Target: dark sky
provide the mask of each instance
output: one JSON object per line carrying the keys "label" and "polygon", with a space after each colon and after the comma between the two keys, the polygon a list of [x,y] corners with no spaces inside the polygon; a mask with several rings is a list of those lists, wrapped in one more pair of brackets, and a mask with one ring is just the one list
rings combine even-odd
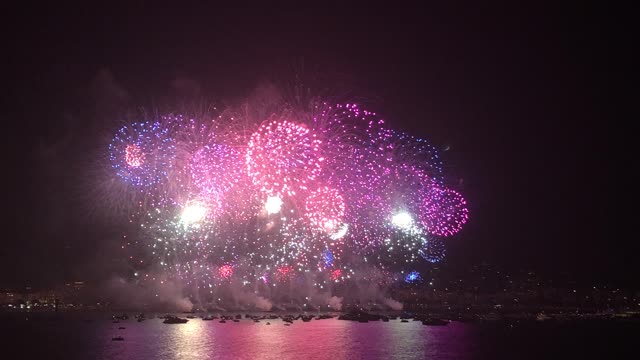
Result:
{"label": "dark sky", "polygon": [[177,80],[189,80],[204,98],[236,98],[248,95],[259,84],[275,76],[284,82],[301,63],[340,90],[364,98],[394,126],[451,149],[444,154],[452,176],[464,179],[463,190],[470,204],[471,220],[461,234],[450,240],[450,262],[460,267],[486,260],[513,269],[528,267],[552,274],[565,270],[584,280],[597,279],[634,280],[627,267],[636,244],[609,234],[610,190],[613,169],[609,152],[610,131],[606,116],[610,77],[605,39],[598,11],[581,5],[566,10],[557,7],[513,8],[479,5],[443,9],[435,6],[394,8],[348,7],[299,10],[284,8],[169,8],[135,5],[121,8],[26,8],[8,15],[9,53],[5,55],[10,105],[4,146],[9,165],[7,173],[7,231],[0,254],[0,285],[19,286],[26,282],[47,284],[65,279],[100,276],[113,243],[114,225],[98,218],[83,216],[92,180],[87,174],[87,153],[100,153],[98,146],[119,119],[108,119],[113,105],[128,107],[161,105],[162,100],[187,95],[175,86]]}

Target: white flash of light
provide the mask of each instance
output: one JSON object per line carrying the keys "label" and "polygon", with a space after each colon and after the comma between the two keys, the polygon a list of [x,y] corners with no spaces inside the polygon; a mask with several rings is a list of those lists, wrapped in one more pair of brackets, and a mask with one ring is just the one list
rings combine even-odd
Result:
{"label": "white flash of light", "polygon": [[207,213],[207,208],[201,204],[196,202],[188,205],[183,209],[180,220],[184,225],[189,225],[198,223],[202,221],[205,217]]}
{"label": "white flash of light", "polygon": [[346,234],[348,230],[348,224],[344,223],[336,232],[330,235],[330,239],[334,241],[339,239],[346,235]]}
{"label": "white flash of light", "polygon": [[279,212],[280,212],[283,203],[281,199],[279,197],[275,196],[269,196],[265,204],[265,209],[267,212],[267,214],[275,214]]}
{"label": "white flash of light", "polygon": [[413,219],[409,213],[405,212],[401,212],[394,215],[393,216],[391,220],[392,224],[397,227],[402,229],[407,230],[411,228],[413,224]]}

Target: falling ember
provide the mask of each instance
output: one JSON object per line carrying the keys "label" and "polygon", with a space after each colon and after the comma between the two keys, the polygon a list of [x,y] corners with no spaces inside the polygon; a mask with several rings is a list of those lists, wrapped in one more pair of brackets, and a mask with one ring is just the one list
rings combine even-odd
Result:
{"label": "falling ember", "polygon": [[144,155],[142,151],[138,145],[134,144],[131,144],[126,146],[125,153],[125,160],[128,165],[132,167],[140,167],[144,162]]}

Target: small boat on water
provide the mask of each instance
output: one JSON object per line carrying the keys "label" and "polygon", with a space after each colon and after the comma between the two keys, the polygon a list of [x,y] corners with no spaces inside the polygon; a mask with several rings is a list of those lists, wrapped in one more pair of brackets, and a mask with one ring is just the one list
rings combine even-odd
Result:
{"label": "small boat on water", "polygon": [[552,318],[544,313],[545,312],[541,312],[537,314],[535,319],[537,320],[535,321],[542,321],[551,320]]}
{"label": "small boat on water", "polygon": [[113,336],[112,341],[122,341],[125,339],[121,336],[116,336],[118,337],[114,337]]}
{"label": "small boat on water", "polygon": [[202,317],[202,320],[209,321],[213,320],[214,318],[213,316],[209,315]]}
{"label": "small boat on water", "polygon": [[422,321],[423,326],[424,325],[439,326],[448,325],[449,322],[444,320],[432,318],[428,319],[426,319]]}
{"label": "small boat on water", "polygon": [[237,322],[236,323],[240,321],[239,319],[233,319],[233,322]]}
{"label": "small boat on water", "polygon": [[181,324],[186,323],[190,320],[182,318],[181,318],[174,316],[167,316],[163,322],[163,323],[168,324]]}
{"label": "small boat on water", "polygon": [[408,323],[409,321],[405,319],[402,319],[401,322],[404,323]]}
{"label": "small boat on water", "polygon": [[126,329],[126,327],[119,327],[120,330]]}
{"label": "small boat on water", "polygon": [[266,325],[271,325],[270,322],[267,322]]}
{"label": "small boat on water", "polygon": [[114,315],[111,317],[115,320],[126,320],[130,317],[126,314],[122,314],[120,315]]}

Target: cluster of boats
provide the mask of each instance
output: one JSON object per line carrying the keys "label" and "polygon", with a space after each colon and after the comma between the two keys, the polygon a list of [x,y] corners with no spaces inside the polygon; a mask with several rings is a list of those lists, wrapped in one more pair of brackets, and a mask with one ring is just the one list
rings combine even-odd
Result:
{"label": "cluster of boats", "polygon": [[[363,323],[371,321],[378,321],[387,322],[398,319],[402,322],[419,321],[424,325],[440,326],[446,325],[450,322],[448,321],[423,315],[416,315],[406,314],[398,316],[388,316],[376,314],[371,314],[360,311],[354,311],[339,315],[338,320],[355,321]],[[321,320],[334,318],[334,316],[329,314],[307,315],[302,314],[294,315],[278,315],[274,314],[264,315],[259,315],[245,314],[244,318],[259,324],[262,320],[271,320],[281,319],[286,327],[292,325],[294,321],[299,320],[303,322],[309,322],[312,320]],[[219,323],[225,323],[229,321],[238,322],[243,318],[241,314],[215,316],[210,314],[200,317],[204,321],[209,321],[218,320]],[[183,318],[173,315],[158,316],[166,324],[182,324],[186,323],[191,319],[195,319],[200,318],[196,315],[190,314]],[[112,318],[114,323],[118,323],[121,320],[126,320],[130,317],[125,314],[120,315],[114,315]],[[148,318],[143,314],[136,314],[135,319],[140,323]],[[125,339],[121,336],[118,336],[111,339],[114,341],[121,341]],[[266,321],[266,325],[271,325],[270,321]],[[125,329],[123,326],[118,329]]]}
{"label": "cluster of boats", "polygon": [[[123,314],[119,315],[113,315],[112,317],[113,323],[118,323],[122,320],[128,320],[129,318],[130,317],[126,314]],[[142,313],[141,313],[134,315],[134,317],[139,323],[147,319],[146,318],[144,314]]]}
{"label": "cluster of boats", "polygon": [[417,321],[421,321],[423,325],[441,326],[446,325],[449,323],[448,321],[423,315],[410,315],[392,316],[388,316],[376,314],[371,314],[359,311],[356,311],[343,314],[338,317],[339,320],[358,321],[356,322],[366,323],[370,321],[380,321],[387,322],[390,320],[395,320],[400,319],[404,323],[409,322],[409,320]]}
{"label": "cluster of boats", "polygon": [[[303,315],[301,314],[296,316],[292,315],[282,315],[282,316],[273,314],[267,315],[257,315],[245,314],[245,319],[251,320],[256,323],[260,323],[262,319],[263,320],[272,320],[281,319],[287,326],[291,324],[296,320],[301,320],[304,322],[308,322],[315,318],[316,319],[326,319],[334,317],[330,315],[320,315],[316,316],[310,315]],[[226,316],[224,315],[219,317],[215,316],[209,315],[202,317],[202,320],[209,321],[214,320],[218,318],[220,323],[225,323],[228,321],[239,322],[242,318],[242,314],[238,314],[234,316]],[[271,324],[268,321],[267,324]]]}
{"label": "cluster of boats", "polygon": [[[381,321],[386,322],[399,319],[403,322],[408,322],[411,318],[414,321],[420,321],[425,325],[447,325],[449,321],[418,315],[410,317],[406,315],[398,316],[389,316],[374,314],[370,314],[363,312],[349,312],[339,316],[337,320],[359,321],[357,322]],[[303,322],[309,322],[312,320],[321,320],[334,318],[334,316],[329,314],[307,315],[302,314],[294,315],[278,315],[274,314],[264,315],[259,315],[245,314],[244,318],[257,323],[267,319],[266,325],[272,325],[268,320],[272,320],[281,319],[285,326],[291,326],[295,320],[300,320]],[[209,314],[201,317],[202,321],[209,321],[218,320],[219,323],[225,323],[229,321],[238,322],[243,318],[241,314],[233,315],[225,315],[217,316]],[[157,316],[162,319],[164,324],[182,324],[186,323],[191,319],[196,319],[200,317],[196,315],[190,314],[183,318],[173,315]],[[113,322],[117,323],[121,320],[126,320],[130,318],[127,314],[112,316]],[[143,314],[136,314],[135,319],[140,323],[148,318]],[[112,337],[112,341],[122,341],[125,339],[121,336]],[[125,327],[119,327],[119,329],[125,329]]]}
{"label": "cluster of boats", "polygon": [[163,323],[168,324],[181,324],[186,323],[190,320],[189,319],[181,318],[172,315],[168,315],[164,317],[164,319]]}
{"label": "cluster of boats", "polygon": [[[300,320],[303,322],[308,322],[314,319],[320,320],[333,318],[333,316],[328,314],[316,315],[318,316],[301,314],[297,315],[277,315],[273,314],[265,315],[259,315],[245,314],[245,319],[250,320],[256,323],[260,323],[263,320],[272,320],[281,319],[285,324],[287,326],[291,325],[295,320]],[[233,315],[227,315],[217,316],[209,314],[201,317],[202,321],[209,321],[218,320],[219,323],[234,322],[239,322],[243,318],[241,314]],[[191,314],[183,318],[173,315],[158,316],[158,318],[163,319],[163,323],[168,324],[182,324],[186,323],[191,319],[197,319],[199,316]],[[125,314],[120,315],[113,315],[112,318],[114,323],[118,323],[122,320],[126,320],[130,317]],[[134,317],[140,323],[148,318],[143,314],[139,314]],[[270,321],[266,323],[270,326]]]}
{"label": "cluster of boats", "polygon": [[221,323],[225,323],[228,321],[239,322],[241,318],[241,314],[240,316],[239,314],[234,317],[235,316],[226,316],[224,315],[219,317],[211,315],[203,316],[201,320],[210,321],[219,319],[220,324]]}

